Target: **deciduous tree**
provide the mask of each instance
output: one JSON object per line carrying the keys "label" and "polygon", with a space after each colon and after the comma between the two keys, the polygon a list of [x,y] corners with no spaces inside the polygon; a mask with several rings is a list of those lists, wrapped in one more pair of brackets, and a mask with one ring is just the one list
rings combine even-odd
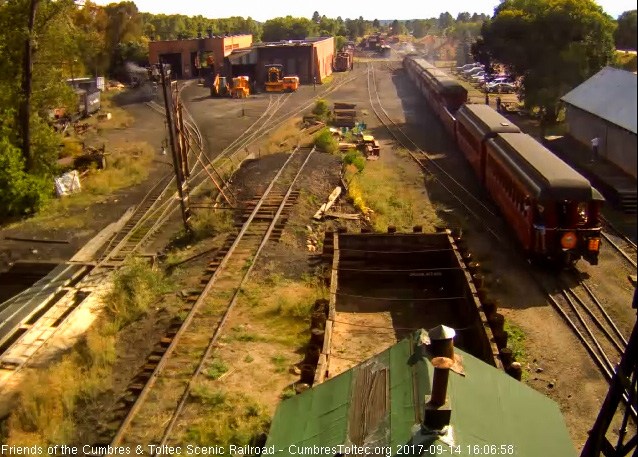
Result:
{"label": "deciduous tree", "polygon": [[614,29],[613,22],[593,0],[506,0],[496,8],[494,17],[483,25],[482,34],[473,47],[474,58],[488,65],[503,64],[513,76],[521,78],[521,92],[528,108],[540,107],[543,122],[555,122],[558,114],[558,104],[560,97],[608,64],[612,62],[614,47],[612,34]]}
{"label": "deciduous tree", "polygon": [[614,34],[615,44],[618,49],[627,50],[636,50],[638,42],[638,14],[637,10],[631,10],[623,13],[618,19],[618,24]]}

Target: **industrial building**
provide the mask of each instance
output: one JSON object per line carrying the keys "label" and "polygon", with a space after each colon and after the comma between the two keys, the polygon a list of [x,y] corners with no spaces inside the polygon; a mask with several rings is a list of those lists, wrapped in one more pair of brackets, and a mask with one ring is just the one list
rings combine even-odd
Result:
{"label": "industrial building", "polygon": [[636,74],[623,70],[607,67],[565,95],[562,99],[566,106],[566,121],[569,136],[591,149],[591,142],[595,137],[599,140],[598,152],[600,156],[635,178],[637,177],[637,78]]}
{"label": "industrial building", "polygon": [[299,77],[301,84],[321,83],[327,76],[331,75],[334,52],[334,37],[309,38],[302,40],[285,40],[280,42],[258,43],[253,44],[251,35],[236,35],[180,40],[153,41],[149,42],[149,60],[151,64],[157,64],[161,58],[170,65],[176,78],[183,79],[200,76],[199,64],[212,65],[212,73],[228,77],[247,76],[260,88],[266,80],[266,64],[279,64],[283,66],[283,76],[294,75]]}
{"label": "industrial building", "polygon": [[248,76],[260,86],[266,81],[267,73],[266,65],[279,64],[283,66],[283,76],[299,76],[301,84],[321,83],[326,77],[332,74],[332,66],[334,51],[334,37],[320,37],[301,40],[287,40],[279,42],[255,43],[250,50],[239,50],[227,57],[232,66],[232,76],[244,75]]}
{"label": "industrial building", "polygon": [[226,36],[213,36],[212,34],[205,38],[157,41],[149,41],[149,60],[151,64],[158,64],[161,58],[171,65],[171,69],[176,78],[189,78],[199,76],[199,64],[205,64],[199,60],[204,58],[206,65],[213,66],[213,72],[225,75],[230,71],[229,63],[226,58],[235,51],[242,49],[250,49],[254,38],[250,34]]}

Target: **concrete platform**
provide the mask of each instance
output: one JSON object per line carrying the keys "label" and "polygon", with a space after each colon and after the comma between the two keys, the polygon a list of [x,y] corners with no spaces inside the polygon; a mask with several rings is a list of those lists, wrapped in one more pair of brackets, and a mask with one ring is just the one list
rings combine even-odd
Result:
{"label": "concrete platform", "polygon": [[637,214],[637,180],[623,171],[615,165],[603,159],[592,161],[592,151],[568,136],[563,136],[551,139],[546,138],[544,142],[547,147],[581,173],[603,194],[610,204],[626,214]]}

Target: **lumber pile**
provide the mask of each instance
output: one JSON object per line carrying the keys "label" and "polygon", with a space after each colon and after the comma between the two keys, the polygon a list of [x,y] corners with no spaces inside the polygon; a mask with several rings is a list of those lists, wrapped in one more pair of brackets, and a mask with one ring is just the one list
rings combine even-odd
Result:
{"label": "lumber pile", "polygon": [[334,124],[339,127],[345,127],[354,128],[355,124],[356,112],[355,108],[356,104],[347,103],[343,102],[335,102],[334,105],[333,112],[335,119]]}

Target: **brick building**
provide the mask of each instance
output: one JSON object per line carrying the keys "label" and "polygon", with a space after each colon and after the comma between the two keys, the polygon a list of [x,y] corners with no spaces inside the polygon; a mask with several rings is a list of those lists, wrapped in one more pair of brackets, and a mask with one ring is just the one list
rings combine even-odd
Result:
{"label": "brick building", "polygon": [[234,51],[251,47],[253,40],[252,35],[218,36],[210,36],[206,38],[202,38],[179,40],[153,41],[149,42],[149,60],[151,64],[158,64],[161,57],[170,64],[174,75],[178,78],[189,78],[198,76],[197,61],[199,56],[206,55],[212,57],[215,73],[226,74],[230,69],[226,58]]}

